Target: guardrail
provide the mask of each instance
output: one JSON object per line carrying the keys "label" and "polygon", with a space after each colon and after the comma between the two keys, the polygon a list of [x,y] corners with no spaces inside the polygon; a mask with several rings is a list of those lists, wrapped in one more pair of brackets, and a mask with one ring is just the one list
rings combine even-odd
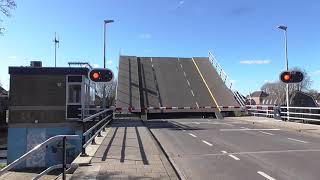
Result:
{"label": "guardrail", "polygon": [[[82,147],[81,155],[84,156],[86,155],[85,148],[91,143],[95,143],[95,137],[101,136],[101,131],[105,130],[105,128],[111,121],[113,117],[113,113],[114,109],[107,109],[92,115],[81,120],[83,132],[82,137],[82,144],[81,149]],[[0,171],[0,176],[7,172],[22,162],[28,157],[36,151],[42,148],[47,148],[47,145],[58,140],[62,140],[62,147],[63,151],[62,158],[62,164],[52,165],[54,166],[49,167],[32,179],[37,180],[51,171],[55,169],[63,168],[62,175],[62,180],[66,180],[66,168],[72,167],[72,164],[66,164],[66,142],[68,138],[68,140],[75,139],[81,139],[79,135],[56,135],[39,144],[16,160],[8,165]],[[98,117],[99,121],[87,130],[85,128],[85,124],[89,122],[93,122]],[[86,137],[90,135],[91,135],[87,141]]]}
{"label": "guardrail", "polygon": [[[95,144],[95,137],[101,137],[101,131],[104,131],[106,126],[111,122],[113,117],[113,113],[114,109],[113,108],[111,109],[107,109],[90,116],[85,118],[81,121],[82,123],[82,128],[83,132],[82,137],[82,149],[81,156],[86,156],[85,148],[91,143]],[[85,125],[87,122],[91,122],[95,120],[97,117],[99,120],[98,122],[87,130]],[[86,138],[88,136],[91,135],[87,141]]]}
{"label": "guardrail", "polygon": [[270,117],[274,117],[274,106],[261,105],[257,106],[253,105],[247,105],[246,107],[248,112],[253,115],[256,116],[256,115]]}
{"label": "guardrail", "polygon": [[213,66],[216,70],[216,71],[219,75],[222,80],[225,84],[231,91],[232,92],[234,97],[238,102],[241,106],[245,106],[245,101],[238,92],[239,91],[234,90],[232,81],[231,81],[229,77],[223,69],[215,58],[213,54],[210,51],[208,52],[209,60]]}
{"label": "guardrail", "polygon": [[309,121],[320,122],[320,107],[289,107],[283,106],[279,107],[275,106],[265,106],[257,105],[259,106],[252,105],[250,106],[246,106],[248,112],[253,115],[256,116],[256,115],[270,117],[275,117],[273,116],[277,113],[274,113],[275,109],[279,115],[279,117],[283,120],[298,121],[307,122]]}
{"label": "guardrail", "polygon": [[65,176],[67,164],[66,163],[66,142],[68,138],[68,140],[77,139],[75,140],[80,139],[80,136],[78,135],[58,135],[50,138],[40,144],[36,146],[32,149],[5,167],[0,171],[0,176],[7,172],[22,162],[28,157],[32,154],[36,152],[38,150],[42,148],[46,148],[48,144],[49,144],[56,141],[62,140],[63,144],[62,164],[57,165],[50,167],[44,171],[42,172],[37,176],[33,179],[39,179],[39,178],[47,173],[52,170],[62,167],[63,171],[63,180],[67,179],[66,178],[66,174]]}

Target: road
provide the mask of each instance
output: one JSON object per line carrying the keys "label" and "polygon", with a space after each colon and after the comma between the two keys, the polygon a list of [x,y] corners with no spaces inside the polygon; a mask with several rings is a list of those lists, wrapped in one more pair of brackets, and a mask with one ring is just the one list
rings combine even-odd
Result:
{"label": "road", "polygon": [[247,122],[232,120],[202,119],[157,119],[159,120],[149,120],[148,125],[169,155],[174,161],[187,179],[213,179],[236,180],[249,180],[247,179],[262,180],[317,180],[320,176],[319,165],[320,167],[320,139],[311,136],[303,135],[283,129],[273,128],[274,129],[250,124]]}

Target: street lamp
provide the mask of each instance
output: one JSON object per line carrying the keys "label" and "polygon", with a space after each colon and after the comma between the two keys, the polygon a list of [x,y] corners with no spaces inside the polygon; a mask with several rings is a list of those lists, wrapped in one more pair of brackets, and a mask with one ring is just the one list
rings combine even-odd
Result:
{"label": "street lamp", "polygon": [[[104,68],[106,68],[106,26],[108,23],[112,23],[115,21],[113,20],[104,20]],[[105,110],[106,106],[106,100],[105,96],[106,92],[105,91],[105,87],[106,87],[104,83],[103,88],[103,107]]]}
{"label": "street lamp", "polygon": [[[289,70],[288,65],[288,52],[287,48],[288,50],[287,45],[287,26],[281,25],[279,26],[278,27],[278,28],[284,31],[285,37],[285,64],[287,72]],[[286,96],[287,112],[287,117],[288,121],[290,120],[289,117],[289,84],[286,84]]]}

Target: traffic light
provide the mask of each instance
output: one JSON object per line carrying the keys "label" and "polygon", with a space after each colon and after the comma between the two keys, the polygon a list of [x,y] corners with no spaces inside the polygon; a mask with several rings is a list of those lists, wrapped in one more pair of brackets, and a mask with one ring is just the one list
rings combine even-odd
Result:
{"label": "traffic light", "polygon": [[89,77],[91,81],[103,83],[112,81],[113,79],[113,72],[111,70],[103,68],[97,68],[95,69],[91,69],[89,72]]}
{"label": "traffic light", "polygon": [[280,76],[280,80],[285,83],[301,83],[299,82],[303,81],[304,77],[302,72],[298,71],[285,71],[283,72],[282,72]]}

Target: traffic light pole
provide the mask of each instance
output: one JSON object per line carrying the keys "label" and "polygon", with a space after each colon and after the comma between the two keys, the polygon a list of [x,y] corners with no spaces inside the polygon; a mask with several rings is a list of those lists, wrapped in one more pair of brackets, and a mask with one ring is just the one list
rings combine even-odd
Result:
{"label": "traffic light pole", "polygon": [[[104,20],[104,68],[106,68],[106,23]],[[102,105],[103,109],[106,109],[106,101],[105,94],[106,96],[105,87],[106,87],[104,83],[103,86],[103,96]]]}
{"label": "traffic light pole", "polygon": [[[287,39],[287,29],[285,29],[284,33],[285,31],[285,58],[286,66],[286,70],[289,71],[288,62],[288,54]],[[286,84],[286,96],[287,112],[287,118],[288,122],[290,120],[289,115],[290,115],[289,112],[289,84]]]}

